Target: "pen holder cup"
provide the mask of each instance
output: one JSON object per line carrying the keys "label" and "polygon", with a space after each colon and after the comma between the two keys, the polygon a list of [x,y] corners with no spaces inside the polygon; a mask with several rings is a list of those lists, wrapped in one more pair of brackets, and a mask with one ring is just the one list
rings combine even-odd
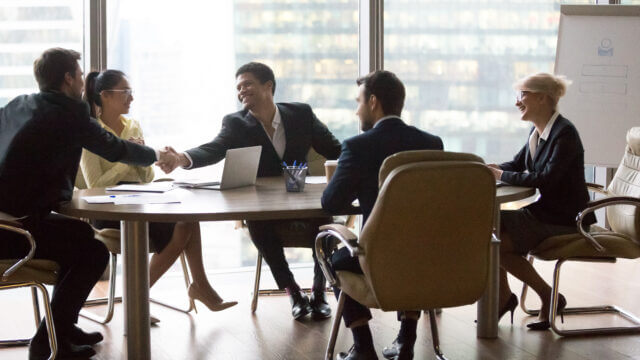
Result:
{"label": "pen holder cup", "polygon": [[287,192],[300,192],[304,191],[306,175],[307,175],[308,169],[306,166],[301,168],[297,167],[289,166],[287,167],[283,167],[283,174],[285,182]]}

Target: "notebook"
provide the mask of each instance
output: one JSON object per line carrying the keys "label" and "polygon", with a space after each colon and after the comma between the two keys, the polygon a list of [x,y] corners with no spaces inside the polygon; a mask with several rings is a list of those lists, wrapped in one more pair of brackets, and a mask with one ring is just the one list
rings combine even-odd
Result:
{"label": "notebook", "polygon": [[220,181],[196,180],[186,180],[173,182],[174,184],[181,187],[202,189],[221,190],[231,189],[255,184],[257,175],[262,146],[252,146],[227,150],[224,164],[222,177]]}

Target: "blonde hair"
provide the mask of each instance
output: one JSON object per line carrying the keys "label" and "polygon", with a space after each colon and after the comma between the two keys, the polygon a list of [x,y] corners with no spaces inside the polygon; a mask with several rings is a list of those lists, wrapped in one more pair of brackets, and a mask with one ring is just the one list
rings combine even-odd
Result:
{"label": "blonde hair", "polygon": [[556,107],[559,100],[566,92],[567,87],[572,83],[565,76],[546,73],[537,73],[521,79],[514,84],[514,90],[530,91],[536,93],[542,93],[548,95],[554,108]]}

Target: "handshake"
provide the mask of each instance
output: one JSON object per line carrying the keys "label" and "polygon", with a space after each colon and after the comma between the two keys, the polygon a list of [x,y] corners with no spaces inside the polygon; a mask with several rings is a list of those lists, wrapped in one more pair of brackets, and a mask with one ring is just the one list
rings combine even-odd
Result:
{"label": "handshake", "polygon": [[190,165],[190,160],[182,153],[178,153],[173,147],[167,146],[162,149],[158,151],[159,157],[155,165],[159,166],[163,172],[167,174],[171,173],[173,170],[179,166],[185,167]]}

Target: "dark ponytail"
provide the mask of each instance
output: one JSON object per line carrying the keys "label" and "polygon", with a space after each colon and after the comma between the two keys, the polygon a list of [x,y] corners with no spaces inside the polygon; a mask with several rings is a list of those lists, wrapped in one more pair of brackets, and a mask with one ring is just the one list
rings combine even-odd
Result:
{"label": "dark ponytail", "polygon": [[95,107],[100,105],[96,105],[100,100],[100,95],[95,92],[95,81],[97,77],[100,73],[96,71],[92,71],[86,76],[85,81],[85,90],[83,96],[83,100],[89,103],[91,116],[92,117],[96,118],[96,111]]}
{"label": "dark ponytail", "polygon": [[109,69],[101,72],[93,71],[86,76],[85,83],[85,90],[83,99],[89,103],[91,110],[91,116],[95,118],[97,116],[95,106],[102,107],[101,96],[101,92],[105,90],[111,90],[126,76],[122,71]]}

